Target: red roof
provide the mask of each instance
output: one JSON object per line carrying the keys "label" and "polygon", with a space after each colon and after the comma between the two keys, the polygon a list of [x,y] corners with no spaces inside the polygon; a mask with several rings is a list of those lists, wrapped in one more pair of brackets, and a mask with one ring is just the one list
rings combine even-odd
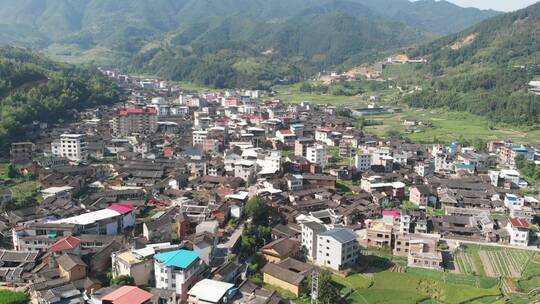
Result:
{"label": "red roof", "polygon": [[318,130],[316,131],[325,132],[332,132],[332,129],[328,128],[321,128]]}
{"label": "red roof", "polygon": [[279,132],[283,135],[294,135],[292,131],[289,129],[282,129],[284,130],[279,130]]}
{"label": "red roof", "polygon": [[119,116],[126,116],[136,114],[148,114],[155,115],[157,114],[157,110],[154,108],[123,108],[115,111],[115,114]]}
{"label": "red roof", "polygon": [[512,218],[511,221],[512,226],[516,228],[530,229],[529,228],[530,226],[528,221],[526,219],[518,218]]}
{"label": "red roof", "polygon": [[113,210],[123,215],[130,213],[135,209],[132,205],[117,203],[116,204],[112,204],[112,205],[108,207],[108,209]]}
{"label": "red roof", "polygon": [[390,216],[396,218],[401,216],[400,212],[392,210],[384,210],[383,212],[383,216]]}
{"label": "red roof", "polygon": [[61,239],[49,247],[48,251],[51,252],[60,252],[66,250],[70,250],[76,248],[81,243],[81,239],[72,236],[68,236]]}
{"label": "red roof", "polygon": [[115,304],[141,304],[151,299],[153,296],[152,294],[146,291],[134,286],[123,286],[118,289],[106,295],[102,299],[102,301],[109,301]]}

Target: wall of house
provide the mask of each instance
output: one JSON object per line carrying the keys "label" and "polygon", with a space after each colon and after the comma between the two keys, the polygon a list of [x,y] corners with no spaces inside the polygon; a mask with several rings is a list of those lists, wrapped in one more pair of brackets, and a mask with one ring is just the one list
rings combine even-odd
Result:
{"label": "wall of house", "polygon": [[264,272],[263,277],[263,282],[271,285],[279,287],[292,293],[296,296],[299,296],[299,286],[294,285],[290,283],[283,281],[270,275]]}

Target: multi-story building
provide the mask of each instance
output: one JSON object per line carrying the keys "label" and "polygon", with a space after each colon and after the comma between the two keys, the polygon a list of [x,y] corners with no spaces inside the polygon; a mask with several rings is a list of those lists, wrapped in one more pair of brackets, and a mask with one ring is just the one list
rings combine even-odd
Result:
{"label": "multi-story building", "polygon": [[126,136],[134,134],[151,134],[156,132],[158,128],[157,120],[158,120],[157,110],[154,108],[147,108],[140,107],[136,108],[125,108],[117,109],[113,114],[113,118],[111,122],[111,125],[114,135],[118,137],[122,136]]}
{"label": "multi-story building", "polygon": [[193,131],[192,136],[193,147],[194,146],[199,145],[203,145],[208,136],[208,131]]}
{"label": "multi-story building", "polygon": [[79,162],[87,159],[87,154],[88,156],[86,137],[84,134],[62,134],[60,137],[60,142],[54,142],[51,146],[52,151],[55,155],[66,158],[71,161],[75,162]]}
{"label": "multi-story building", "polygon": [[337,271],[353,266],[357,262],[359,248],[356,234],[352,230],[345,228],[336,228],[320,233],[317,237],[317,256],[316,263],[322,266],[331,268]]}
{"label": "multi-story building", "polygon": [[11,162],[18,164],[23,164],[27,163],[32,160],[32,155],[34,148],[34,144],[30,142],[17,142],[11,144],[10,154],[11,158]]}
{"label": "multi-story building", "polygon": [[313,163],[322,168],[325,168],[328,164],[328,158],[327,153],[326,146],[322,145],[313,145],[315,146],[311,146],[306,149],[306,158],[309,162]]}
{"label": "multi-story building", "polygon": [[326,227],[320,223],[314,222],[306,222],[301,224],[302,229],[301,242],[302,240],[302,245],[306,250],[308,260],[315,261],[317,258],[317,243],[318,239],[317,236],[322,232],[326,231]]}
{"label": "multi-story building", "polygon": [[157,288],[175,291],[183,303],[187,302],[188,295],[188,291],[196,284],[199,279],[203,266],[198,253],[194,251],[185,250],[181,249],[181,250],[159,253],[154,256],[154,271],[156,287]]}
{"label": "multi-story building", "polygon": [[508,223],[506,228],[510,236],[510,245],[519,246],[528,246],[529,240],[529,230],[530,226],[528,220],[521,218],[512,218]]}
{"label": "multi-story building", "polygon": [[142,285],[154,285],[154,262],[153,257],[157,250],[172,248],[178,248],[178,246],[172,245],[169,243],[164,243],[160,244],[152,244],[140,249],[128,249],[117,252],[111,253],[112,267],[112,275],[114,279],[120,276],[128,276],[133,277],[135,284],[139,286]]}
{"label": "multi-story building", "polygon": [[363,172],[369,170],[371,167],[371,155],[369,154],[359,154],[355,156],[355,167],[357,172]]}

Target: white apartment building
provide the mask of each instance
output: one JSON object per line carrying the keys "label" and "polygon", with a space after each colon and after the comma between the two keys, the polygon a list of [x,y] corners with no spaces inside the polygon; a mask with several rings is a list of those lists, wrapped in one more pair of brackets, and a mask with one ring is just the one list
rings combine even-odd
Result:
{"label": "white apartment building", "polygon": [[202,263],[198,253],[194,251],[186,250],[181,249],[181,250],[159,253],[154,256],[154,271],[156,288],[175,291],[183,304],[187,301],[189,289],[195,285],[199,279],[199,276],[202,269]]}
{"label": "white apartment building", "polygon": [[51,147],[53,154],[63,157],[75,162],[86,160],[88,156],[86,139],[84,134],[62,134],[60,137],[60,143],[57,142],[52,144]]}
{"label": "white apartment building", "polygon": [[331,268],[337,271],[339,271],[345,268],[351,267],[357,262],[359,248],[356,234],[352,230],[345,228],[336,228],[323,232],[318,235],[317,246],[317,254],[316,263],[319,265]]}
{"label": "white apartment building", "polygon": [[205,139],[207,139],[208,133],[207,131],[193,131],[192,135],[193,141],[193,146],[197,145],[201,145],[203,144]]}
{"label": "white apartment building", "polygon": [[529,223],[526,219],[520,218],[512,218],[508,223],[506,228],[510,236],[510,245],[519,246],[528,246],[529,240]]}
{"label": "white apartment building", "polygon": [[317,245],[318,235],[326,230],[325,226],[319,223],[315,222],[306,222],[301,224],[302,232],[301,240],[302,246],[306,249],[307,257],[310,261],[315,261],[317,258]]}
{"label": "white apartment building", "polygon": [[371,167],[371,162],[372,162],[370,154],[359,154],[355,156],[355,167],[357,172],[363,172],[369,170]]}
{"label": "white apartment building", "polygon": [[325,168],[328,164],[328,159],[326,146],[322,145],[313,145],[315,146],[311,146],[306,149],[306,159],[310,162],[315,164],[320,167]]}

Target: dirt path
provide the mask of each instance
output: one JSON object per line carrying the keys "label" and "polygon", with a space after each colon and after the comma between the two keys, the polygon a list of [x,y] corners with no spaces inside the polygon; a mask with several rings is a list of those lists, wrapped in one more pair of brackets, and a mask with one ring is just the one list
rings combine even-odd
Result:
{"label": "dirt path", "polygon": [[478,251],[478,253],[483,264],[486,275],[490,277],[497,277],[498,275],[493,268],[493,265],[491,264],[491,260],[487,253],[484,251]]}

